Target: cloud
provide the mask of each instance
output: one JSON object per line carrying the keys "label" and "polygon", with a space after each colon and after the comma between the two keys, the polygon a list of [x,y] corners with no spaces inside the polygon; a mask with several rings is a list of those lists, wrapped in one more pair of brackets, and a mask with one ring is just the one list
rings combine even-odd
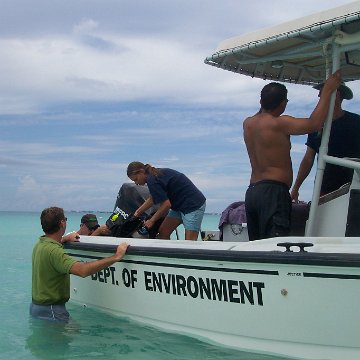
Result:
{"label": "cloud", "polygon": [[[13,28],[5,27],[14,31],[14,35],[0,37],[1,71],[3,79],[0,85],[0,110],[1,114],[18,113],[31,113],[43,111],[46,107],[67,102],[144,101],[192,105],[196,104],[222,106],[232,106],[240,102],[251,108],[258,103],[258,92],[264,81],[240,76],[204,65],[203,60],[213,52],[218,42],[225,38],[258,28],[258,23],[266,25],[283,21],[285,15],[274,10],[281,1],[269,4],[264,1],[248,4],[247,13],[256,15],[259,20],[254,23],[250,18],[243,15],[238,2],[228,1],[210,6],[203,1],[192,2],[190,6],[183,3],[158,1],[151,5],[141,1],[137,6],[108,1],[105,8],[96,1],[75,2],[67,7],[55,0],[50,8],[46,1],[37,2],[50,21],[34,26],[38,19],[36,13],[29,6],[30,1],[17,1],[12,6],[6,5],[7,21],[19,15],[16,4],[29,14],[27,32],[19,36]],[[302,13],[306,14],[325,7],[325,0],[314,3],[302,2]],[[228,26],[216,26],[220,18],[227,19]],[[298,16],[297,11],[287,9],[289,18]],[[310,94],[300,97],[309,101]],[[334,1],[334,5],[343,1]],[[143,10],[139,14],[138,7]]]}
{"label": "cloud", "polygon": [[99,23],[91,19],[83,19],[79,24],[75,25],[73,31],[76,38],[78,38],[81,43],[102,52],[107,51],[113,52],[121,49],[116,46],[116,44],[96,34]]}
{"label": "cloud", "polygon": [[[3,78],[0,84],[0,165],[1,169],[0,208],[4,210],[40,210],[44,207],[57,204],[67,209],[111,210],[119,187],[127,179],[125,170],[128,163],[136,159],[159,166],[173,167],[189,176],[204,192],[208,200],[208,211],[221,211],[231,202],[243,199],[250,176],[250,166],[242,136],[242,120],[259,109],[259,93],[265,81],[238,75],[205,65],[203,59],[212,54],[218,43],[226,38],[275,24],[328,7],[328,0],[301,1],[301,6],[290,6],[283,12],[284,0],[250,2],[245,9],[242,1],[226,0],[221,2],[165,0],[131,2],[87,0],[68,2],[57,0],[14,0],[3,3],[0,15],[0,70]],[[308,117],[316,103],[316,92],[306,86],[288,85],[289,95],[288,114]],[[304,138],[295,137],[292,149],[294,171],[298,166],[304,150]],[[358,111],[358,100],[345,104],[354,111]],[[360,89],[355,82],[352,86],[355,95]],[[311,182],[303,188],[308,197]],[[332,6],[348,2],[333,0]]]}
{"label": "cloud", "polygon": [[[39,109],[45,105],[70,101],[126,101],[153,100],[162,98],[162,102],[195,103],[210,103],[221,97],[214,88],[212,96],[210,83],[220,75],[202,63],[204,55],[177,42],[166,42],[151,38],[134,39],[116,38],[117,48],[124,48],[128,50],[110,55],[97,48],[79,45],[71,39],[57,38],[52,37],[33,40],[0,40],[0,48],[8,50],[2,54],[0,69],[4,76],[4,80],[0,86],[0,94],[7,94],[3,102],[10,102],[5,113],[9,113],[11,108],[16,112],[17,99],[27,99],[25,109]],[[238,81],[232,80],[234,89],[242,82],[239,78]],[[196,72],[197,82],[192,81]],[[223,79],[218,81],[220,90]],[[205,96],[210,91],[209,97]]]}

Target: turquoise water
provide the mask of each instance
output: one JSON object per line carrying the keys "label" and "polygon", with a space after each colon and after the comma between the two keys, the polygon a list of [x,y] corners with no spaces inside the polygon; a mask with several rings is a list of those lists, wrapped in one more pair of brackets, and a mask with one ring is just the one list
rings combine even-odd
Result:
{"label": "turquoise water", "polygon": [[[31,298],[31,254],[33,245],[42,232],[39,221],[39,213],[14,213],[0,212],[0,239],[2,247],[0,269],[3,284],[0,299],[0,316],[1,320],[0,333],[0,359],[127,359],[135,360],[139,359],[154,360],[170,359],[181,360],[193,360],[201,358],[205,360],[217,360],[221,359],[232,360],[273,360],[281,358],[272,356],[245,352],[209,344],[190,337],[172,333],[167,333],[124,318],[119,318],[100,312],[69,303],[68,308],[75,322],[66,326],[29,318],[28,309]],[[67,213],[69,231],[78,229],[82,213]],[[203,225],[204,229],[216,229],[219,221],[219,215],[206,215]],[[105,222],[109,214],[98,213],[98,217],[101,223]]]}

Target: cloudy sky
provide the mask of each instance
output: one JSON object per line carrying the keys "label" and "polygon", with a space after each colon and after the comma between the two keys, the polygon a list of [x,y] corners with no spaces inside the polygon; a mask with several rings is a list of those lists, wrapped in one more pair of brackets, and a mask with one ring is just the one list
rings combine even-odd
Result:
{"label": "cloudy sky", "polygon": [[[329,0],[258,0],[251,2],[243,0],[210,1],[206,0],[131,0],[1,0],[0,27],[0,211],[38,211],[48,206],[57,205],[69,210],[88,210],[111,211],[120,185],[127,180],[126,167],[129,162],[137,160],[159,167],[170,167],[185,173],[207,196],[207,212],[222,212],[230,203],[243,199],[249,181],[250,167],[242,136],[242,120],[256,112],[259,106],[259,92],[266,82],[234,74],[204,64],[204,59],[213,53],[219,42],[227,38],[250,32],[329,8]],[[288,85],[290,101],[286,112],[295,116],[309,116],[317,100],[317,92],[309,87]],[[305,137],[293,137],[292,155],[295,174],[305,149]],[[301,199],[307,201],[311,199],[312,174],[301,189]],[[356,98],[344,107],[356,113],[360,102]],[[350,1],[331,0],[332,8]],[[355,83],[352,87],[357,98],[359,86]]]}

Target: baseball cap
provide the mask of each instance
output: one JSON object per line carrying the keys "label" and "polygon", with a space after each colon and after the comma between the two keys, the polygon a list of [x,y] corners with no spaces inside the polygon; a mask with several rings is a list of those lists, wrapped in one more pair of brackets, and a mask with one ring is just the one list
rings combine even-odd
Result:
{"label": "baseball cap", "polygon": [[88,228],[92,230],[97,228],[101,225],[98,224],[98,221],[96,215],[92,214],[85,214],[81,219],[81,223],[85,224]]}
{"label": "baseball cap", "polygon": [[[337,90],[339,91],[343,99],[349,100],[353,98],[353,94],[352,90],[343,83],[341,83]],[[317,90],[321,90],[324,85],[324,83],[323,83],[313,86],[313,88]]]}

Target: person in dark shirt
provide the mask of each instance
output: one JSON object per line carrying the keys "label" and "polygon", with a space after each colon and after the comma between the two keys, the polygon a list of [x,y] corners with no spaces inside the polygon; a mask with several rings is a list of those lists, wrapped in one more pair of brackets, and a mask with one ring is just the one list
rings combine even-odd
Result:
{"label": "person in dark shirt", "polygon": [[[343,110],[342,105],[343,100],[349,100],[353,98],[353,94],[350,88],[342,84],[337,91],[335,100],[333,118],[328,146],[328,155],[340,158],[348,157],[351,158],[360,158],[360,115]],[[306,144],[308,148],[300,165],[297,177],[291,192],[291,199],[297,203],[299,195],[299,189],[310,172],[313,165],[316,154],[318,154],[321,143],[322,132],[315,132],[308,135]],[[353,169],[331,164],[326,164],[324,171],[320,194],[323,195],[335,191],[343,185],[352,181]],[[323,84],[313,87],[321,92]]]}
{"label": "person in dark shirt", "polygon": [[149,198],[135,211],[134,215],[139,216],[148,209],[155,204],[160,204],[159,208],[149,219],[145,221],[145,226],[149,229],[153,227],[157,220],[166,216],[159,229],[159,238],[164,239],[169,239],[172,232],[183,222],[185,230],[185,240],[197,240],[206,206],[206,198],[196,186],[183,174],[175,170],[167,168],[156,168],[150,165],[136,161],[129,164],[127,170],[127,176],[138,185],[143,185],[147,184],[150,194]]}

